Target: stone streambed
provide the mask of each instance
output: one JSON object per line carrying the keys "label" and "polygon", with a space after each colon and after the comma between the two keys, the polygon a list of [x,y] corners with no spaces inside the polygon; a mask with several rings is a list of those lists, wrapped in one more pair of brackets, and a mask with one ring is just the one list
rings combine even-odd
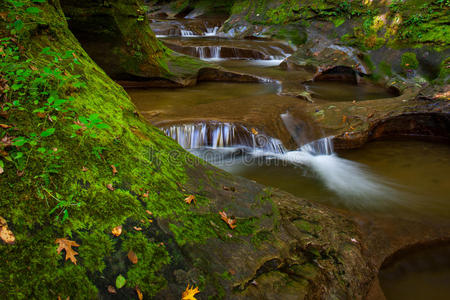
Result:
{"label": "stone streambed", "polygon": [[[164,38],[166,45],[180,52],[205,59],[215,58],[224,68],[265,78],[266,83],[201,83],[196,86],[180,90],[167,89],[133,90],[128,91],[141,113],[150,121],[193,153],[228,171],[344,212],[358,222],[369,249],[366,254],[376,268],[381,268],[380,277],[372,281],[367,297],[373,299],[400,299],[407,288],[413,295],[420,296],[414,290],[426,289],[427,295],[438,299],[447,292],[435,287],[436,283],[420,280],[428,271],[415,269],[399,271],[395,264],[385,260],[399,255],[393,260],[402,265],[401,257],[408,257],[408,246],[419,245],[425,247],[431,242],[447,243],[450,239],[450,204],[447,175],[450,168],[448,142],[416,140],[376,140],[381,137],[413,134],[446,137],[445,129],[449,127],[448,106],[445,102],[430,104],[417,97],[418,91],[408,90],[400,95],[366,81],[355,84],[324,80],[312,81],[311,73],[296,69],[286,70],[278,66],[281,56],[289,56],[289,50],[274,50],[273,43],[224,40],[212,38],[216,33],[215,29],[193,35],[184,30]],[[324,146],[313,146],[309,143],[325,136],[335,136],[335,151]],[[398,285],[403,285],[405,289],[395,289],[388,282],[393,273],[399,275]],[[449,278],[450,268],[442,268],[436,278]],[[441,251],[439,247],[426,250],[432,256]],[[359,148],[369,140],[375,140]],[[309,97],[302,97],[304,91]],[[290,119],[282,118],[290,114]],[[416,114],[417,118],[407,116]]]}

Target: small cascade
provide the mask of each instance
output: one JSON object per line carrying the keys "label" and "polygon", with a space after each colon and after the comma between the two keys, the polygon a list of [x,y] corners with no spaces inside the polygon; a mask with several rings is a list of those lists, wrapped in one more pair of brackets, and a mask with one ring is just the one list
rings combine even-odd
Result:
{"label": "small cascade", "polygon": [[221,48],[220,46],[210,46],[209,49],[211,56],[209,56],[213,59],[218,59],[220,58]]}
{"label": "small cascade", "polygon": [[254,150],[261,150],[265,152],[276,153],[280,154],[287,152],[281,141],[258,132],[254,127],[250,130],[242,125],[218,122],[209,122],[207,123],[202,123],[178,125],[173,125],[162,129],[164,133],[179,143],[183,148],[188,149],[211,148],[216,149],[226,147],[239,147],[250,148]]}
{"label": "small cascade", "polygon": [[217,34],[217,32],[219,28],[220,27],[216,26],[212,28],[210,28],[206,27],[206,33],[205,31],[203,35],[206,36],[216,36]]}
{"label": "small cascade", "polygon": [[220,59],[221,49],[223,47],[217,46],[198,46],[196,47],[195,48],[195,56],[196,56],[201,59]]}
{"label": "small cascade", "polygon": [[316,155],[330,155],[334,154],[333,140],[332,142],[333,137],[326,137],[319,139],[302,146],[299,150],[301,151],[305,151],[311,154]]}
{"label": "small cascade", "polygon": [[184,37],[194,37],[196,36],[193,31],[187,30],[182,28],[181,30],[180,28],[181,34],[181,36]]}

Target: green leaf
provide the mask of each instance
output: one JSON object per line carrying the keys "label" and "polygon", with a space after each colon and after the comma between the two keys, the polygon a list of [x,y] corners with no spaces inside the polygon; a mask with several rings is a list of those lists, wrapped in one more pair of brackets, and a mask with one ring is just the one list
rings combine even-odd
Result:
{"label": "green leaf", "polygon": [[13,84],[11,87],[13,91],[16,91],[23,87],[23,84]]}
{"label": "green leaf", "polygon": [[14,138],[12,145],[17,146],[22,146],[28,142],[28,139],[27,139],[23,137],[19,137],[15,139]]}
{"label": "green leaf", "polygon": [[55,128],[50,128],[46,130],[41,133],[41,137],[46,137],[50,136],[55,132]]}
{"label": "green leaf", "polygon": [[119,289],[123,287],[125,285],[126,281],[125,277],[124,277],[120,274],[119,274],[116,279],[116,287]]}
{"label": "green leaf", "polygon": [[26,13],[33,14],[37,14],[41,12],[41,10],[39,8],[35,7],[28,7],[25,11]]}
{"label": "green leaf", "polygon": [[109,129],[110,127],[109,125],[102,123],[94,125],[99,129]]}
{"label": "green leaf", "polygon": [[32,0],[32,2],[37,3],[43,3],[47,1],[48,0]]}

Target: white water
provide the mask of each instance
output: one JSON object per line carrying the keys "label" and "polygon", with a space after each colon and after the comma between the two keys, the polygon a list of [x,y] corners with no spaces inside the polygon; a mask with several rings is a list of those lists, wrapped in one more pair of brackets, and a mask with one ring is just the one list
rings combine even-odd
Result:
{"label": "white water", "polygon": [[196,37],[196,36],[192,31],[184,29],[180,29],[181,33],[181,36],[184,37]]}
{"label": "white water", "polygon": [[281,141],[266,135],[253,128],[249,129],[242,125],[218,122],[203,123],[176,125],[170,126],[162,129],[165,133],[179,143],[184,149],[191,149],[210,148],[214,149],[228,147],[239,147],[246,148],[250,150],[261,150],[277,154],[284,153],[286,150]]}
{"label": "white water", "polygon": [[[200,59],[207,60],[218,60],[220,59],[221,47],[219,46],[197,46],[196,48],[195,46],[196,56],[199,57]],[[209,51],[204,51],[207,50]]]}
{"label": "white water", "polygon": [[206,32],[204,32],[204,36],[216,36],[217,34],[217,32],[219,28],[220,27],[216,26],[212,28],[206,28]]}

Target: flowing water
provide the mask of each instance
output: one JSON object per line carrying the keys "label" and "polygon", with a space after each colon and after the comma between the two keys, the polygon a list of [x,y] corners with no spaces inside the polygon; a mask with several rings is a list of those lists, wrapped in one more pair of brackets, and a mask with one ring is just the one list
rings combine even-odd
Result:
{"label": "flowing water", "polygon": [[[231,173],[245,177],[266,185],[279,188],[301,197],[339,208],[370,213],[419,218],[450,218],[450,149],[449,145],[432,141],[402,139],[375,141],[355,150],[334,152],[331,137],[323,138],[323,133],[316,134],[306,116],[299,119],[286,112],[294,106],[302,108],[304,101],[296,98],[279,96],[281,90],[287,85],[308,91],[318,100],[333,101],[356,101],[386,98],[396,96],[379,86],[364,84],[355,85],[333,82],[313,82],[301,84],[308,75],[303,71],[283,71],[277,65],[294,50],[281,43],[265,41],[245,41],[226,38],[219,30],[220,24],[215,20],[206,21],[190,20],[159,20],[152,23],[152,27],[168,46],[175,50],[207,60],[213,59],[227,69],[257,75],[268,79],[266,84],[209,82],[185,89],[168,89],[128,90],[129,94],[141,112],[152,122],[190,152]],[[407,257],[383,268],[380,274],[380,282],[388,299],[449,299],[450,269],[448,262],[448,250],[435,249]],[[295,146],[285,144],[288,138]]]}

